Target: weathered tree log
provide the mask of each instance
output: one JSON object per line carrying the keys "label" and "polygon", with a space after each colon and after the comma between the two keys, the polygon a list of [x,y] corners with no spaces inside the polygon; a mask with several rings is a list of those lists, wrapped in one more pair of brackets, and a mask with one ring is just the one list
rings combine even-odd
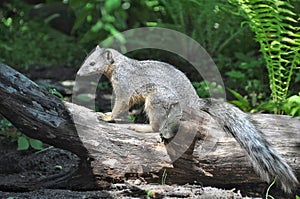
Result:
{"label": "weathered tree log", "polygon": [[[206,112],[195,112],[191,110],[184,110],[193,116],[193,120],[182,121],[177,138],[165,146],[161,141],[158,133],[141,134],[128,129],[131,124],[115,124],[98,121],[96,113],[90,109],[60,100],[55,96],[40,88],[32,81],[4,64],[0,64],[0,113],[13,123],[21,131],[27,135],[59,148],[65,149],[74,153],[80,157],[81,161],[80,168],[70,181],[70,186],[74,189],[93,189],[106,187],[112,182],[123,181],[132,177],[140,177],[149,182],[160,182],[162,174],[166,169],[167,174],[166,183],[178,183],[183,184],[196,182],[211,186],[236,187],[251,186],[260,184],[265,185],[254,172],[245,154],[233,138],[223,132],[214,120]],[[259,124],[267,139],[283,156],[296,172],[298,179],[300,179],[300,131],[300,125],[299,118],[294,118],[287,116],[257,114],[253,116],[255,121]]]}

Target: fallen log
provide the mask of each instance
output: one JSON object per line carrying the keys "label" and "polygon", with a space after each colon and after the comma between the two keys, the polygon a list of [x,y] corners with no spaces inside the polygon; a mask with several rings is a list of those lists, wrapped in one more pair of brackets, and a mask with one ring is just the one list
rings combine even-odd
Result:
{"label": "fallen log", "polygon": [[[26,77],[4,64],[0,64],[0,113],[9,120],[21,131],[30,137],[38,139],[46,143],[69,151],[77,155],[81,160],[79,169],[69,180],[69,187],[75,189],[96,189],[108,187],[111,182],[122,182],[131,178],[141,178],[147,182],[161,182],[163,172],[167,173],[166,183],[171,184],[202,183],[200,184],[227,188],[234,187],[257,187],[266,185],[254,172],[245,154],[233,138],[225,134],[215,121],[205,112],[193,112],[193,110],[184,110],[193,116],[194,120],[182,121],[177,138],[165,146],[161,141],[158,133],[141,134],[129,129],[130,124],[119,124],[107,123],[99,121],[95,112],[84,107],[71,103],[62,101],[55,96],[44,90]],[[296,172],[298,179],[300,178],[300,170],[299,166],[300,160],[300,125],[299,118],[294,118],[287,116],[257,114],[252,117],[260,126],[267,139],[283,156]],[[37,188],[44,187],[40,183]]]}

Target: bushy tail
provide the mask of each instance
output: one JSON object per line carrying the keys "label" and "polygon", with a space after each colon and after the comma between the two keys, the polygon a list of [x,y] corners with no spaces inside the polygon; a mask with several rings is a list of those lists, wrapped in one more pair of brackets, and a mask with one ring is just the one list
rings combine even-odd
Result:
{"label": "bushy tail", "polygon": [[260,175],[262,179],[268,182],[274,179],[277,175],[277,180],[280,185],[285,192],[291,193],[298,183],[298,181],[292,169],[278,153],[277,151],[273,149],[270,145],[262,136],[261,132],[254,124],[249,117],[249,115],[243,112],[239,109],[234,106],[227,103],[211,99],[207,99],[205,106],[204,111],[208,112],[213,118],[217,120],[219,124],[237,140],[241,146],[246,152],[249,157],[256,172]]}

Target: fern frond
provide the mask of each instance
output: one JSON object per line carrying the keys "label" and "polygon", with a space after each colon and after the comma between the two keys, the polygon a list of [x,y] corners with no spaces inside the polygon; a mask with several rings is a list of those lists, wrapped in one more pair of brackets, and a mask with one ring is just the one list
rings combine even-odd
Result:
{"label": "fern frond", "polygon": [[288,90],[292,76],[297,68],[299,70],[300,46],[300,41],[299,22],[295,19],[297,15],[292,10],[293,6],[288,1],[280,0],[228,0],[233,3],[237,4],[247,16],[249,25],[256,36],[256,41],[260,43],[260,50],[264,57],[267,66],[272,96],[274,102],[281,102],[286,100]]}

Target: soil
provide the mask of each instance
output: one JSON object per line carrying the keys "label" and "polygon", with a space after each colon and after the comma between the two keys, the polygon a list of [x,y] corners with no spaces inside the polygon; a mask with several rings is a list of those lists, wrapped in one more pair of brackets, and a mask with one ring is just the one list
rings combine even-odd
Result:
{"label": "soil", "polygon": [[[108,198],[137,199],[142,198],[162,198],[167,199],[184,198],[211,199],[241,199],[243,198],[240,193],[235,193],[231,190],[228,191],[209,187],[201,188],[189,185],[172,187],[173,186],[155,186],[151,185],[139,187],[134,187],[130,185],[126,184],[119,184],[114,186],[120,187],[117,189],[113,189],[109,191],[93,191],[79,192],[64,190],[50,189],[46,189],[30,192],[22,193],[0,192],[0,196],[4,198],[25,199],[30,199],[34,198],[41,199],[51,199],[55,198],[64,199],[74,199],[91,198],[93,199]],[[152,193],[152,197],[148,196]]]}
{"label": "soil", "polygon": [[31,149],[23,151],[17,151],[17,142],[11,142],[9,138],[2,138],[0,140],[0,190],[8,191],[13,190],[28,191],[28,185],[30,189],[38,189],[40,184],[46,183],[45,188],[49,187],[54,188],[61,188],[66,187],[66,179],[72,175],[77,169],[79,160],[76,156],[69,152],[49,146],[45,145],[43,150],[37,151]]}

